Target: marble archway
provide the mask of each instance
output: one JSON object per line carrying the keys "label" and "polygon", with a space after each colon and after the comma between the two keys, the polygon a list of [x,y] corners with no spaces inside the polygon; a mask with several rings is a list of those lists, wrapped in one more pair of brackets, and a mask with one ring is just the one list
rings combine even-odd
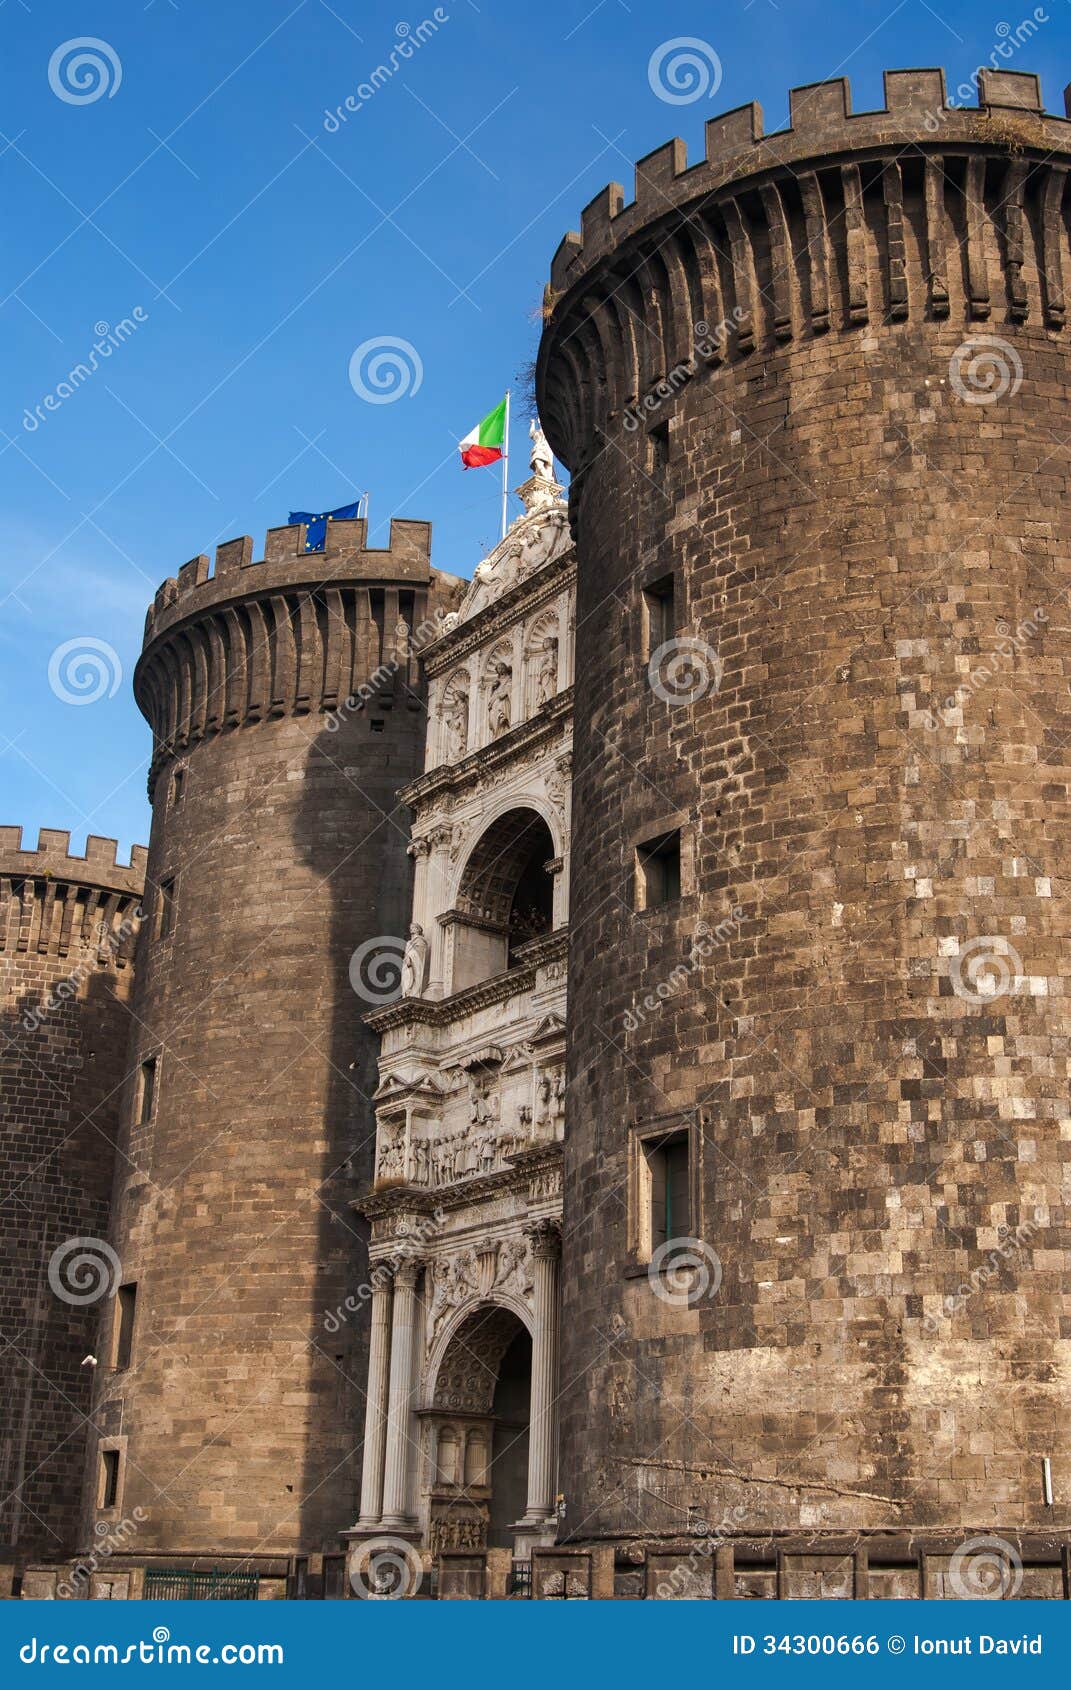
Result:
{"label": "marble archway", "polygon": [[512,1546],[525,1512],[528,1487],[532,1341],[528,1325],[515,1310],[502,1304],[483,1302],[460,1312],[443,1338],[422,1413],[427,1425],[427,1512],[429,1541],[432,1549]]}

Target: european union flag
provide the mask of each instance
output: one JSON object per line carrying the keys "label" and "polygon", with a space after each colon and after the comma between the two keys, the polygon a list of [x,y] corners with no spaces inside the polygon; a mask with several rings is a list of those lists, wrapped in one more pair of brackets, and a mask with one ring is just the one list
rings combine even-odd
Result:
{"label": "european union flag", "polygon": [[306,552],[323,551],[325,547],[327,524],[330,520],[352,520],[358,517],[361,500],[324,513],[314,513],[302,511],[290,511],[288,520],[291,525],[302,523],[307,525]]}

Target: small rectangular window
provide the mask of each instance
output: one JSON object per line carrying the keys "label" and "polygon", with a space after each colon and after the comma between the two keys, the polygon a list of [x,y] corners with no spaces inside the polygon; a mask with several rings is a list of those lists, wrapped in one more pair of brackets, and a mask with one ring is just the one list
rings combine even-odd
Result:
{"label": "small rectangular window", "polygon": [[373,733],[383,733],[385,726],[385,720],[381,718],[370,718],[370,731]]}
{"label": "small rectangular window", "polygon": [[175,881],[173,876],[161,880],[159,885],[158,902],[157,937],[163,939],[170,935],[173,926]]}
{"label": "small rectangular window", "polygon": [[653,473],[665,468],[669,461],[669,422],[667,420],[649,429],[647,459],[649,472]]}
{"label": "small rectangular window", "polygon": [[172,775],[171,798],[172,809],[178,809],[181,805],[184,793],[186,770],[182,767],[176,767]]}
{"label": "small rectangular window", "polygon": [[110,1509],[117,1506],[119,1487],[120,1465],[120,1452],[116,1450],[106,1450],[101,1452],[100,1496],[99,1505],[100,1509]]}
{"label": "small rectangular window", "polygon": [[636,907],[645,910],[679,901],[681,894],[681,830],[676,829],[638,846],[636,854]]}
{"label": "small rectangular window", "polygon": [[115,1314],[115,1343],[113,1365],[116,1369],[127,1369],[131,1363],[136,1306],[137,1286],[133,1282],[120,1286],[117,1292]]}
{"label": "small rectangular window", "polygon": [[157,1061],[153,1058],[142,1062],[139,1068],[136,1119],[138,1124],[145,1124],[151,1121],[154,1103]]}
{"label": "small rectangular window", "polygon": [[692,1237],[690,1187],[689,1143],[687,1134],[681,1133],[645,1146],[650,1182],[650,1240],[652,1252],[668,1242]]}
{"label": "small rectangular window", "polygon": [[673,575],[667,575],[660,580],[650,583],[643,589],[645,646],[644,655],[645,662],[665,644],[674,638],[677,632],[674,581]]}

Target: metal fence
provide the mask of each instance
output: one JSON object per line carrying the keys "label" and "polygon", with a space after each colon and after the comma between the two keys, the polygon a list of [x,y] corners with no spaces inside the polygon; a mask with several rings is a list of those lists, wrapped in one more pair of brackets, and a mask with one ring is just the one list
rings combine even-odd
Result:
{"label": "metal fence", "polygon": [[530,1598],[532,1593],[532,1566],[530,1561],[516,1561],[512,1563],[508,1592],[510,1596]]}
{"label": "metal fence", "polygon": [[217,1600],[258,1600],[260,1576],[258,1572],[244,1572],[215,1569],[199,1571],[171,1568],[149,1568],[145,1570],[144,1599]]}

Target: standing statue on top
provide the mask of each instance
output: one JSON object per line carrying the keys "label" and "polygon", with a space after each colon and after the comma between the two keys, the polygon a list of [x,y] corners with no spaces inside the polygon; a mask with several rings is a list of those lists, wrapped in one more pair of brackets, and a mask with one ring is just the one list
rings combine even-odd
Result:
{"label": "standing statue on top", "polygon": [[555,479],[552,452],[537,419],[531,419],[529,433],[533,443],[529,466],[534,476],[553,482]]}

